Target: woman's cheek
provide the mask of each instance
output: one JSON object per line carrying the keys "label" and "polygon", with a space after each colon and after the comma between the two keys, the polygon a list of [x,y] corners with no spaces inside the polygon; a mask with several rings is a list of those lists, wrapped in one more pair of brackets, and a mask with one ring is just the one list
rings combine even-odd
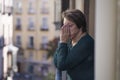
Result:
{"label": "woman's cheek", "polygon": [[70,36],[71,40],[72,38],[73,40],[74,34],[71,33]]}

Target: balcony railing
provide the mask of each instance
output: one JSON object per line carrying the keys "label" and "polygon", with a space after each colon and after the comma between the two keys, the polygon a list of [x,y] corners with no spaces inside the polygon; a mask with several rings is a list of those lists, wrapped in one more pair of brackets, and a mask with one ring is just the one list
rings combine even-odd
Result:
{"label": "balcony railing", "polygon": [[32,31],[36,29],[35,28],[33,24],[29,24],[28,26],[28,30]]}
{"label": "balcony railing", "polygon": [[28,43],[27,46],[28,49],[34,49],[34,44],[32,44]]}
{"label": "balcony railing", "polygon": [[40,29],[42,31],[48,31],[49,30],[47,25],[42,25]]}

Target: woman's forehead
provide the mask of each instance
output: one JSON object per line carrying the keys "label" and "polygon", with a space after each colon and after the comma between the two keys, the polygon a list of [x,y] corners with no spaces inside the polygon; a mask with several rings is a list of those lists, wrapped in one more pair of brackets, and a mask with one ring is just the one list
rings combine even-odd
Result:
{"label": "woman's forehead", "polygon": [[64,17],[63,23],[66,24],[72,24],[73,22],[65,18]]}

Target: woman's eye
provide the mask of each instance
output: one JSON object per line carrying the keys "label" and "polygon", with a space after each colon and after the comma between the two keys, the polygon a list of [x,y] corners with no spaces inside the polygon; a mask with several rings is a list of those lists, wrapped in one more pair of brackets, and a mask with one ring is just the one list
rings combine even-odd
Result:
{"label": "woman's eye", "polygon": [[74,25],[72,24],[68,26],[72,27]]}

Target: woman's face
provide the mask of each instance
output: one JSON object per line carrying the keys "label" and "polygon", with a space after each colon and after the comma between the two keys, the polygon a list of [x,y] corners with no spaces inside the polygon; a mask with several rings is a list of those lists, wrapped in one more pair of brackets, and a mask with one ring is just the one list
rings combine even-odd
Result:
{"label": "woman's face", "polygon": [[75,23],[65,18],[64,19],[64,23],[63,21],[64,25],[68,25],[70,29],[70,38],[73,39],[74,39],[79,32],[80,30]]}

